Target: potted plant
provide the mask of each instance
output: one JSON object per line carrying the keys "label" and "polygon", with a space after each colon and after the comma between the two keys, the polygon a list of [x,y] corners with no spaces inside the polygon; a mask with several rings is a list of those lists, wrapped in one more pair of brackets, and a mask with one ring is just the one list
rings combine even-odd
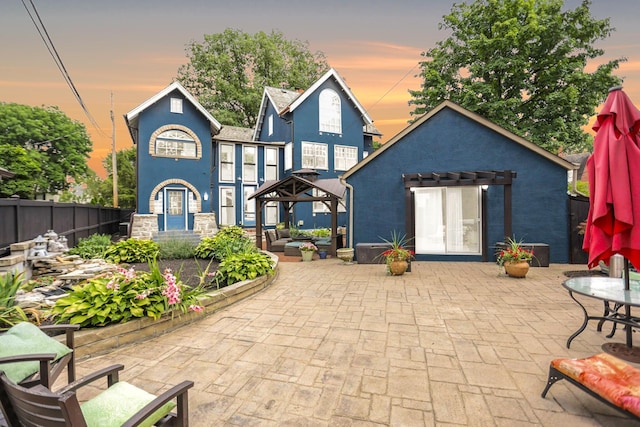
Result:
{"label": "potted plant", "polygon": [[405,273],[408,267],[409,260],[414,256],[414,251],[406,248],[407,242],[406,235],[401,235],[394,230],[391,235],[391,240],[382,239],[391,246],[380,255],[385,259],[388,272],[393,275],[401,275]]}
{"label": "potted plant", "polygon": [[506,238],[506,248],[500,250],[497,255],[497,264],[505,267],[505,272],[512,277],[525,277],[530,267],[530,261],[534,258],[533,250],[524,249],[522,241],[517,241],[512,238]]}
{"label": "potted plant", "polygon": [[305,242],[301,244],[299,248],[302,256],[302,260],[305,261],[312,261],[312,260],[314,253],[319,249],[311,242]]}

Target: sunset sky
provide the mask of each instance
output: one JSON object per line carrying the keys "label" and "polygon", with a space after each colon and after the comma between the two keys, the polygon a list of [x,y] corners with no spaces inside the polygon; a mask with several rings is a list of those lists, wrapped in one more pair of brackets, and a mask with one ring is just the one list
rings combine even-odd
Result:
{"label": "sunset sky", "polygon": [[[413,77],[417,72],[421,54],[449,35],[437,25],[451,9],[453,0],[336,0],[314,1],[237,0],[224,2],[217,0],[108,0],[23,0],[27,4],[33,2],[74,84],[99,127],[93,126],[83,112],[42,41],[21,0],[3,0],[0,12],[0,102],[12,102],[34,106],[57,106],[70,117],[85,124],[94,144],[89,165],[103,177],[102,159],[110,155],[112,129],[110,115],[112,93],[116,128],[116,145],[118,150],[130,147],[132,143],[122,116],[171,83],[177,74],[177,69],[187,62],[186,47],[191,40],[201,42],[205,34],[220,33],[228,27],[248,32],[281,30],[288,39],[307,41],[311,51],[323,51],[330,66],[338,71],[384,135],[382,141],[388,140],[406,126],[409,119],[408,90],[420,88],[421,80]],[[592,0],[592,15],[600,19],[609,17],[616,31],[611,37],[596,45],[606,50],[602,61],[622,57],[628,58],[615,74],[624,78],[624,90],[636,104],[640,106],[640,31],[637,23],[640,7],[638,0]],[[580,0],[565,0],[566,8],[574,8],[580,4]],[[596,67],[589,63],[589,72]]]}

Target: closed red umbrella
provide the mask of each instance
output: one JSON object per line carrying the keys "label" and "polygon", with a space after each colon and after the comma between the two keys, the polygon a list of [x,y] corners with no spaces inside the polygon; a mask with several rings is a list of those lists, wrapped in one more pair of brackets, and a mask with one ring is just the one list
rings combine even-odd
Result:
{"label": "closed red umbrella", "polygon": [[596,132],[594,143],[594,151],[587,162],[590,196],[590,206],[584,240],[583,249],[589,252],[588,265],[592,269],[602,260],[608,264],[610,256],[617,253],[622,255],[640,270],[640,148],[638,144],[638,132],[640,128],[640,112],[620,88],[612,88],[593,128]]}

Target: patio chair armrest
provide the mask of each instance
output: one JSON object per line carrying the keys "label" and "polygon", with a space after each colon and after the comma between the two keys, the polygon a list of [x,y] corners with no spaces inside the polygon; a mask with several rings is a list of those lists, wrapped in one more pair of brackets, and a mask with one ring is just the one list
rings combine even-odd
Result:
{"label": "patio chair armrest", "polygon": [[[10,356],[0,358],[0,364],[8,363],[25,362],[35,361],[39,362],[39,382],[47,388],[51,385],[50,371],[51,373],[51,362],[58,356],[54,353],[41,353],[39,354],[29,354]],[[2,366],[0,366],[0,371],[2,370]]]}
{"label": "patio chair armrest", "polygon": [[167,417],[171,417],[175,418],[177,413],[177,419],[170,425],[183,426],[188,425],[188,390],[194,386],[194,381],[183,381],[160,395],[144,407],[126,422],[121,427],[134,427],[138,425],[148,417],[167,403],[177,398],[176,414],[170,414],[165,417],[165,422]]}
{"label": "patio chair armrest", "polygon": [[74,332],[80,330],[80,325],[74,324],[58,324],[54,325],[42,325],[38,327],[44,332],[54,332],[61,331],[65,332],[66,337],[66,346],[72,349],[74,348]]}
{"label": "patio chair armrest", "polygon": [[108,388],[119,381],[119,371],[124,370],[124,365],[120,364],[116,364],[103,368],[77,380],[58,390],[56,392],[60,394],[63,394],[70,391],[75,391],[86,385],[87,385],[103,377],[107,377],[107,382]]}

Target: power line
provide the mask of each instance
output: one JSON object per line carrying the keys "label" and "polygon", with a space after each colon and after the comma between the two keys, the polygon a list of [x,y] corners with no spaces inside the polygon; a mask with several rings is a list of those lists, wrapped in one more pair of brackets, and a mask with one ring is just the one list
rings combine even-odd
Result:
{"label": "power line", "polygon": [[22,0],[22,3],[36,29],[57,66],[67,84],[90,122],[102,137],[109,137],[101,130],[99,125],[89,111],[80,94],[73,82],[47,31],[45,26],[32,0],[29,0],[29,4],[33,10],[33,14],[27,5],[24,0]]}

